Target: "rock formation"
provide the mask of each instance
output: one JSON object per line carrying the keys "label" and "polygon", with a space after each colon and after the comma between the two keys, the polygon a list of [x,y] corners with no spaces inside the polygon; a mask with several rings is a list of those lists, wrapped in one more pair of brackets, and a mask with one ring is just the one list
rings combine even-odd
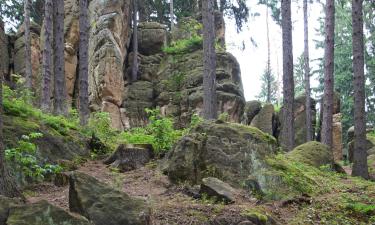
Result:
{"label": "rock formation", "polygon": [[274,106],[271,104],[266,104],[252,120],[250,125],[258,128],[262,131],[271,135],[275,134],[274,133],[274,123],[275,125],[274,119],[275,115]]}
{"label": "rock formation", "polygon": [[4,25],[2,21],[0,19],[0,68],[4,71],[0,71],[1,72],[4,74],[8,75],[9,63],[10,65],[9,59],[8,46],[9,42],[8,41],[8,37],[5,33],[4,29]]}

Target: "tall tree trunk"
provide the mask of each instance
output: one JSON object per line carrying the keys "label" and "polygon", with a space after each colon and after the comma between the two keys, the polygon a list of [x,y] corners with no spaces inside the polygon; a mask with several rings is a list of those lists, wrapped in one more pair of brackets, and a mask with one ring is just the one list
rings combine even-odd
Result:
{"label": "tall tree trunk", "polygon": [[45,0],[45,12],[44,27],[45,39],[43,52],[42,59],[42,86],[41,105],[41,109],[45,112],[51,112],[51,89],[52,65],[52,57],[53,59],[52,44],[53,40],[51,32],[53,28],[53,0]]}
{"label": "tall tree trunk", "polygon": [[137,19],[138,5],[137,0],[133,0],[133,56],[132,75],[131,82],[137,81],[138,77],[138,36],[138,28]]}
{"label": "tall tree trunk", "polygon": [[24,30],[25,52],[25,72],[26,84],[25,84],[28,89],[31,90],[32,86],[32,75],[31,56],[31,45],[30,26],[30,0],[24,0],[24,24],[25,32]]}
{"label": "tall tree trunk", "polygon": [[364,65],[364,46],[363,23],[363,0],[352,0],[352,13],[353,35],[353,60],[354,82],[354,128],[354,144],[353,161],[353,165],[352,176],[360,176],[368,180],[369,176],[367,161],[366,136],[365,101],[365,88]]}
{"label": "tall tree trunk", "polygon": [[53,31],[54,41],[54,97],[54,113],[58,115],[67,115],[67,111],[68,111],[66,102],[67,98],[67,94],[65,80],[65,71],[64,65],[65,61],[64,56],[64,0],[53,0],[54,6],[53,5],[54,12],[54,27]]}
{"label": "tall tree trunk", "polygon": [[88,61],[89,35],[88,8],[88,4],[87,0],[79,0],[80,8],[80,12],[79,23],[80,31],[79,54],[79,102],[80,122],[83,126],[87,124],[89,117],[90,112],[89,109],[88,83]]}
{"label": "tall tree trunk", "polygon": [[2,195],[8,197],[20,197],[21,195],[14,179],[11,175],[10,172],[7,167],[5,157],[5,152],[3,140],[4,140],[3,133],[3,105],[2,86],[2,82],[4,74],[4,70],[2,67],[2,63],[0,63],[0,195]]}
{"label": "tall tree trunk", "polygon": [[322,128],[321,135],[322,143],[328,145],[331,149],[333,146],[333,133],[332,135],[333,127],[332,129],[333,121],[333,107],[334,85],[334,39],[335,17],[335,6],[334,0],[327,0],[326,3],[325,33],[325,63],[324,68],[325,72],[324,77],[324,85],[323,108],[323,113]]}
{"label": "tall tree trunk", "polygon": [[[267,98],[266,102],[269,103],[271,103],[271,64],[270,59],[271,55],[270,50],[270,39],[269,32],[270,34],[269,27],[269,11],[268,7],[266,7],[266,24],[267,42],[267,74],[266,72],[267,78]],[[268,1],[266,1],[267,6],[268,4]]]}
{"label": "tall tree trunk", "polygon": [[305,80],[305,90],[306,100],[305,104],[306,112],[306,141],[312,141],[313,139],[312,117],[311,106],[311,100],[310,95],[311,97],[310,80],[310,76],[309,55],[309,42],[308,37],[309,39],[308,30],[308,4],[307,0],[303,1],[304,23],[304,60],[305,66],[304,64]]}
{"label": "tall tree trunk", "polygon": [[170,12],[171,26],[171,31],[175,30],[174,29],[174,7],[173,0],[170,0]]}
{"label": "tall tree trunk", "polygon": [[203,87],[204,91],[203,102],[204,118],[208,120],[217,119],[217,108],[216,85],[216,63],[215,40],[214,17],[213,0],[203,0],[202,3],[203,32],[204,71],[203,80]]}
{"label": "tall tree trunk", "polygon": [[288,150],[292,150],[294,146],[294,88],[293,65],[293,56],[292,33],[291,10],[291,0],[282,0],[281,4],[282,10],[282,29],[283,51],[283,111],[282,115],[283,123],[282,129],[283,129],[281,140],[282,147]]}

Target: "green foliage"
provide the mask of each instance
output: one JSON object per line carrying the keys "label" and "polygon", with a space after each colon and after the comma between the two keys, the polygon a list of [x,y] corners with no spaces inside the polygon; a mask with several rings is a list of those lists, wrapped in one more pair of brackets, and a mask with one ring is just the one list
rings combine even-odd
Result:
{"label": "green foliage", "polygon": [[166,151],[170,150],[175,142],[183,135],[183,131],[179,130],[175,130],[173,126],[173,120],[170,118],[164,117],[160,115],[160,109],[158,108],[153,110],[145,109],[149,116],[149,121],[150,123],[147,128],[152,135],[154,139],[152,144],[156,153],[159,154]]}
{"label": "green foliage", "polygon": [[295,93],[295,96],[299,96],[305,93],[305,83],[304,72],[305,62],[303,53],[297,58],[297,62],[294,66],[294,81],[295,85],[294,89]]}
{"label": "green foliage", "polygon": [[168,54],[184,54],[196,51],[197,50],[202,48],[203,40],[204,39],[200,36],[193,36],[192,38],[179,40],[171,43],[170,46],[163,48],[163,52],[167,53]]}
{"label": "green foliage", "polygon": [[58,165],[46,164],[42,165],[38,164],[37,157],[36,159],[37,151],[37,146],[31,141],[33,140],[42,137],[43,135],[39,133],[32,133],[28,135],[23,135],[18,142],[18,146],[10,149],[6,149],[5,152],[6,160],[8,160],[15,169],[15,170],[19,172],[27,179],[34,181],[34,180],[39,181],[44,179],[46,175],[51,175],[62,172],[62,168]]}
{"label": "green foliage", "polygon": [[372,205],[366,204],[364,204],[360,202],[351,202],[346,205],[346,208],[353,211],[354,212],[359,214],[370,215],[375,215],[375,205],[371,204]]}
{"label": "green foliage", "polygon": [[93,136],[93,135],[98,138],[106,145],[114,148],[116,144],[116,141],[117,133],[111,126],[111,119],[108,112],[95,112],[91,113],[89,121],[87,126],[83,128],[83,133],[89,137]]}
{"label": "green foliage", "polygon": [[224,122],[229,122],[229,114],[227,112],[223,112],[225,113],[221,113],[218,117],[218,120],[220,120]]}
{"label": "green foliage", "polygon": [[[259,94],[256,98],[263,102],[267,102],[268,97],[270,100],[269,104],[270,103],[275,104],[277,103],[277,96],[278,84],[276,79],[272,71],[270,69],[268,72],[267,67],[262,75],[261,80],[262,81],[260,93]],[[268,93],[268,88],[270,85],[270,93]]]}

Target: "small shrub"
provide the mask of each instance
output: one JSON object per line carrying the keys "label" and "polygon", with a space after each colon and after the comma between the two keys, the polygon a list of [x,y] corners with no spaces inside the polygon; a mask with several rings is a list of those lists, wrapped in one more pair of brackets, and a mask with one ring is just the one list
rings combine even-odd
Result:
{"label": "small shrub", "polygon": [[22,174],[24,178],[33,181],[39,181],[44,179],[46,175],[51,175],[62,172],[62,168],[58,165],[46,164],[39,164],[36,157],[37,151],[37,146],[31,141],[33,140],[42,137],[43,135],[39,133],[32,133],[28,135],[23,135],[18,142],[18,146],[10,149],[6,149],[5,152],[6,160],[10,161],[12,166],[16,169],[16,171]]}
{"label": "small shrub", "polygon": [[112,147],[116,144],[116,139],[117,133],[111,126],[111,119],[108,112],[96,112],[92,113],[88,124],[84,129],[83,127],[83,133],[86,135],[90,137],[93,135],[100,139],[104,144],[109,146]]}

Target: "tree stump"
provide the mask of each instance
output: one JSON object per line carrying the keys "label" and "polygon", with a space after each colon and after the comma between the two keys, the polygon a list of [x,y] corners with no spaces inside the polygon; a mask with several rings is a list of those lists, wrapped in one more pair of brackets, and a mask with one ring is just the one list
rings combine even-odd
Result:
{"label": "tree stump", "polygon": [[121,172],[125,172],[137,169],[143,166],[147,163],[153,158],[153,153],[151,145],[125,145],[121,144],[116,150],[113,154],[104,161],[104,164],[108,165],[114,168],[118,168]]}

